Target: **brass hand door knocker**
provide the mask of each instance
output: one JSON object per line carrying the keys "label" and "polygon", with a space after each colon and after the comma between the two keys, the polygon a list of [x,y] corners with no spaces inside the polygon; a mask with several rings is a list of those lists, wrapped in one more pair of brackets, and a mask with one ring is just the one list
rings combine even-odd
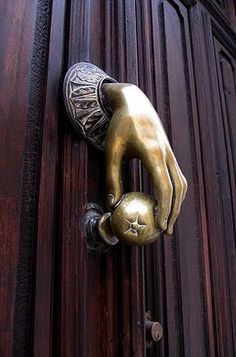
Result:
{"label": "brass hand door knocker", "polygon": [[[67,73],[64,82],[64,97],[66,109],[73,126],[89,142],[99,149],[105,149],[106,171],[107,205],[110,213],[104,213],[95,205],[90,205],[87,212],[86,221],[86,232],[90,248],[96,248],[101,241],[107,245],[115,245],[119,240],[132,245],[145,245],[156,240],[161,231],[171,235],[173,231],[173,227],[178,215],[187,190],[187,182],[178,165],[159,117],[148,98],[136,85],[124,83],[118,83],[99,68],[87,62],[81,62],[71,67]],[[121,164],[123,159],[130,159],[135,157],[140,158],[152,178],[157,194],[157,200],[146,194],[140,192],[122,193]]]}

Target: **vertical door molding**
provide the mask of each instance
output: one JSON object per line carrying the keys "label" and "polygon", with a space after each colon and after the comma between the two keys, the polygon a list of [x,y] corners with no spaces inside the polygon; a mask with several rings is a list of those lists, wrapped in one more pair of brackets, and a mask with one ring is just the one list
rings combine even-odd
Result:
{"label": "vertical door molding", "polygon": [[215,349],[217,354],[235,355],[234,337],[235,329],[232,314],[235,312],[234,303],[231,299],[235,294],[235,285],[232,277],[235,276],[235,253],[234,240],[235,232],[234,213],[232,207],[232,201],[235,196],[235,192],[230,191],[231,184],[230,183],[232,157],[230,151],[227,147],[229,144],[229,138],[225,130],[224,118],[222,114],[222,99],[220,96],[220,78],[217,69],[218,54],[214,44],[216,31],[229,39],[224,43],[231,42],[230,38],[222,28],[221,29],[203,7],[200,6],[193,10],[191,15],[193,38],[193,46],[195,58],[195,65],[200,127],[201,133],[203,165],[204,183],[207,207],[208,236],[210,271],[213,292],[209,291],[212,295],[213,313],[215,337]]}

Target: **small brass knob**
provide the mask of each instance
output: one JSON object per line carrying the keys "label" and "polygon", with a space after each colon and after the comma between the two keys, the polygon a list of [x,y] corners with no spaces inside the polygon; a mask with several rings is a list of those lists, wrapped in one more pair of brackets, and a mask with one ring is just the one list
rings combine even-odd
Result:
{"label": "small brass knob", "polygon": [[162,325],[158,322],[150,321],[146,320],[148,321],[145,321],[146,330],[147,338],[148,341],[153,341],[157,342],[161,339],[163,334],[163,330]]}
{"label": "small brass knob", "polygon": [[160,231],[156,225],[155,217],[157,213],[157,203],[155,199],[149,195],[139,192],[125,193],[112,212],[104,214],[98,221],[98,229],[101,237],[106,243],[114,241],[114,237],[123,242],[130,245],[142,246],[154,242],[160,235]]}

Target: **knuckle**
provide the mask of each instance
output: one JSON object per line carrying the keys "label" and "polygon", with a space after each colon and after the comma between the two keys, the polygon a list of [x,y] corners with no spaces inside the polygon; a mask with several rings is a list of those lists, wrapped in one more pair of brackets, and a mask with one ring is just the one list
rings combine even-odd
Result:
{"label": "knuckle", "polygon": [[169,183],[165,183],[162,188],[163,195],[164,197],[168,197],[171,196],[172,198],[173,192],[173,186]]}
{"label": "knuckle", "polygon": [[167,226],[167,219],[164,217],[159,217],[158,224],[160,228],[164,231],[166,230]]}
{"label": "knuckle", "polygon": [[181,196],[185,195],[185,194],[187,190],[187,181],[184,176],[180,179],[181,180],[177,182],[175,186],[175,190],[177,195],[181,195]]}
{"label": "knuckle", "polygon": [[178,182],[175,186],[175,191],[176,195],[179,195],[183,193],[183,186],[181,182]]}
{"label": "knuckle", "polygon": [[148,145],[149,154],[152,159],[157,162],[160,170],[164,170],[165,164],[165,155],[166,157],[165,149],[158,144],[155,137],[149,137],[148,140],[147,147]]}

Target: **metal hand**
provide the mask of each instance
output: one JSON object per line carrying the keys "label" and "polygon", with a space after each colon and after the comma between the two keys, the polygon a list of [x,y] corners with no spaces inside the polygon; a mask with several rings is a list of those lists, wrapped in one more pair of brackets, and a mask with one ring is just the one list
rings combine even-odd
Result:
{"label": "metal hand", "polygon": [[178,215],[187,190],[187,182],[178,165],[159,117],[146,95],[136,86],[131,84],[109,83],[103,85],[103,90],[106,100],[112,109],[113,115],[109,125],[106,137],[106,177],[108,193],[108,205],[111,209],[118,202],[122,194],[121,167],[122,159],[140,158],[146,168],[150,174],[157,192],[158,208],[157,226],[167,234],[172,234],[174,224]]}

